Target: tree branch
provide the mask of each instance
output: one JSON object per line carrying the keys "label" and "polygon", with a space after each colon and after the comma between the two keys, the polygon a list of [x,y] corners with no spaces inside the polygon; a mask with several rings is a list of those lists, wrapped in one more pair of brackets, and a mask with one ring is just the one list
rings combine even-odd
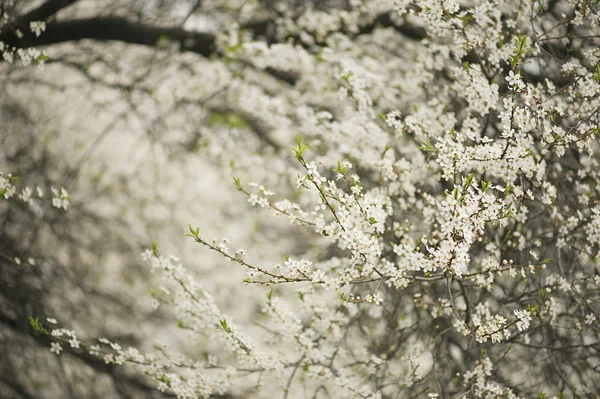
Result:
{"label": "tree branch", "polygon": [[[49,18],[55,15],[58,11],[71,5],[79,0],[49,0],[14,21],[9,24],[18,29],[23,29],[23,34],[32,35],[29,31],[29,23],[33,21],[45,21]],[[3,29],[0,35],[0,41],[13,46],[16,38],[15,29]]]}
{"label": "tree branch", "polygon": [[188,51],[200,54],[207,57],[215,52],[215,36],[207,33],[187,31],[177,27],[162,27],[133,22],[121,17],[95,17],[53,22],[48,24],[46,30],[41,36],[36,38],[32,33],[25,33],[20,40],[14,35],[4,42],[14,47],[27,47],[45,45],[88,39],[100,41],[118,41],[149,46],[156,46],[161,39],[169,40],[179,44],[181,51]]}
{"label": "tree branch", "polygon": [[22,21],[28,25],[30,21],[45,21],[52,16],[62,9],[67,7],[73,4],[79,0],[48,0],[38,7],[17,20],[17,23]]}

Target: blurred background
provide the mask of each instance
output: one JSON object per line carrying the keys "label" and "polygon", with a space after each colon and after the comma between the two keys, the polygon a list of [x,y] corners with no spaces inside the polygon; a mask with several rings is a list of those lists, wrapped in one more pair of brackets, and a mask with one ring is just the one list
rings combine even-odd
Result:
{"label": "blurred background", "polygon": [[[240,291],[245,272],[185,238],[189,223],[201,227],[204,237],[226,237],[239,247],[252,248],[252,257],[266,264],[277,263],[301,243],[303,234],[265,210],[252,208],[233,185],[232,175],[277,187],[280,195],[294,193],[290,177],[284,174],[296,132],[286,130],[296,105],[273,101],[269,94],[289,84],[260,69],[224,62],[224,57],[210,59],[194,51],[184,52],[181,36],[191,41],[197,32],[212,32],[259,17],[268,22],[277,10],[276,2],[216,1],[0,1],[10,20],[0,34],[0,41],[11,44],[11,34],[20,27],[25,34],[20,44],[29,42],[26,18],[47,21],[47,31],[30,42],[50,57],[43,66],[0,62],[0,171],[20,176],[22,186],[41,187],[49,198],[51,187],[64,187],[71,195],[69,210],[56,209],[47,201],[35,198],[31,206],[19,201],[0,201],[0,398],[140,398],[163,397],[152,383],[122,367],[114,367],[83,352],[52,355],[47,338],[33,333],[27,316],[56,318],[65,327],[77,330],[82,340],[106,337],[123,344],[151,350],[154,342],[168,339],[169,346],[197,357],[206,356],[215,345],[194,340],[177,329],[175,319],[161,308],[153,308],[151,291],[158,291],[162,281],[140,259],[140,253],[156,242],[161,252],[175,254],[214,296],[223,310],[245,325],[260,312],[261,304],[252,298],[263,298],[262,288],[248,287]],[[141,44],[95,38],[78,41],[86,34],[76,31],[89,29],[92,35],[130,34],[135,43],[135,29],[152,31],[153,39]],[[285,157],[275,157],[284,147]]]}

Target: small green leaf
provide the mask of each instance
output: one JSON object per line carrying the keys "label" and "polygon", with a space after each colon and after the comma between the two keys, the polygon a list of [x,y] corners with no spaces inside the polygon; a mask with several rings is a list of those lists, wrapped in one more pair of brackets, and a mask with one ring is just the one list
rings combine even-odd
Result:
{"label": "small green leaf", "polygon": [[421,150],[426,152],[437,153],[438,151],[438,150],[434,148],[431,144],[429,140],[427,141],[421,140],[422,144],[422,145],[418,147]]}
{"label": "small green leaf", "polygon": [[482,180],[480,182],[482,190],[483,191],[485,192],[487,190],[491,187],[492,183],[491,181],[487,182]]}
{"label": "small green leaf", "polygon": [[341,161],[338,161],[337,163],[337,167],[332,169],[334,170],[332,171],[339,173],[343,175],[346,175],[348,172],[348,168],[343,165]]}
{"label": "small green leaf", "polygon": [[298,135],[297,138],[297,148],[293,148],[293,149],[295,153],[295,157],[300,161],[303,157],[303,153],[310,147],[302,140],[302,136]]}
{"label": "small green leaf", "polygon": [[528,305],[526,308],[527,311],[533,316],[535,316],[538,308],[539,308],[539,305],[532,305],[534,306]]}
{"label": "small green leaf", "polygon": [[241,178],[239,177],[233,177],[234,183],[235,186],[238,191],[243,191],[243,187],[241,183]]}
{"label": "small green leaf", "polygon": [[50,59],[51,57],[47,55],[43,52],[42,51],[38,57],[37,57],[36,61],[39,62],[44,62]]}
{"label": "small green leaf", "polygon": [[230,327],[228,325],[226,319],[222,319],[224,320],[220,320],[220,325],[223,330],[228,333],[231,333],[232,331]]}
{"label": "small green leaf", "polygon": [[386,145],[386,146],[383,152],[382,153],[381,157],[383,158],[387,152],[391,149],[392,149],[392,146],[390,145]]}
{"label": "small green leaf", "polygon": [[48,330],[44,328],[38,317],[33,318],[31,315],[27,317],[32,327],[35,332],[40,334],[47,335],[49,334]]}
{"label": "small green leaf", "polygon": [[187,227],[189,227],[190,234],[186,234],[186,236],[192,237],[196,239],[196,240],[200,240],[199,239],[200,228],[199,227],[195,229],[193,228],[191,224]]}
{"label": "small green leaf", "polygon": [[487,353],[487,349],[485,348],[481,351],[480,356],[480,360],[482,360],[486,354]]}
{"label": "small green leaf", "polygon": [[167,374],[162,374],[157,380],[166,384],[167,384],[169,387],[171,382],[170,379],[165,375]]}
{"label": "small green leaf", "polygon": [[475,174],[473,173],[471,173],[467,178],[465,183],[464,186],[465,189],[469,187],[471,184],[474,178]]}
{"label": "small green leaf", "polygon": [[208,122],[209,126],[226,126],[233,129],[244,129],[250,126],[250,122],[240,115],[229,112],[223,111],[216,111],[211,114]]}

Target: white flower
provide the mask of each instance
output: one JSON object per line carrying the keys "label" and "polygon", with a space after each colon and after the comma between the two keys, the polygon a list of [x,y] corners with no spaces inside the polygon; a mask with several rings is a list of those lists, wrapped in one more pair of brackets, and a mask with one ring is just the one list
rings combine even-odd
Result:
{"label": "white flower", "polygon": [[[15,194],[16,190],[16,189],[13,184],[13,178],[11,174],[9,174],[5,178],[2,172],[0,172],[0,197],[2,196],[6,199],[10,198]],[[6,55],[6,51],[4,54]]]}
{"label": "white flower", "polygon": [[242,259],[244,255],[248,254],[246,253],[248,252],[244,249],[237,249],[235,253],[235,258],[240,259]]}
{"label": "white flower", "polygon": [[58,355],[60,354],[62,350],[62,346],[59,344],[61,343],[53,342],[52,341],[50,350],[52,353],[56,353]]}
{"label": "white flower", "polygon": [[516,323],[518,329],[521,331],[528,329],[530,325],[531,317],[532,319],[531,314],[529,311],[525,310],[516,309],[515,308],[514,313],[517,319],[518,319]]}
{"label": "white flower", "polygon": [[32,196],[33,192],[31,188],[27,187],[25,187],[22,191],[19,197],[22,201],[30,205],[32,204]]}
{"label": "white flower", "polygon": [[38,37],[46,30],[46,23],[43,21],[31,21],[30,24],[30,28],[31,32],[35,34],[37,38]]}
{"label": "white flower", "polygon": [[592,324],[596,322],[597,320],[596,316],[592,313],[588,314],[587,313],[585,320],[585,324],[591,325]]}
{"label": "white flower", "polygon": [[510,87],[514,88],[515,91],[520,91],[523,85],[521,78],[519,73],[515,74],[514,71],[510,70],[508,76],[505,77],[506,81]]}
{"label": "white flower", "polygon": [[60,189],[60,191],[53,187],[51,187],[51,190],[53,194],[52,205],[57,208],[67,210],[67,209],[70,204],[70,196],[67,191],[63,188]]}
{"label": "white flower", "polygon": [[376,305],[380,305],[383,299],[379,293],[377,292],[376,292],[371,295],[367,295],[366,299],[367,301]]}
{"label": "white flower", "polygon": [[314,161],[309,162],[306,167],[307,169],[307,173],[312,176],[316,176],[315,177],[319,176],[318,169],[318,168]]}
{"label": "white flower", "polygon": [[80,344],[80,342],[74,335],[70,341],[69,339],[69,345],[73,348],[79,348]]}
{"label": "white flower", "polygon": [[116,351],[119,351],[123,348],[117,343],[112,343],[110,344],[112,348],[112,349]]}
{"label": "white flower", "polygon": [[101,351],[101,349],[99,345],[92,345],[90,348],[89,353],[94,356],[99,356]]}

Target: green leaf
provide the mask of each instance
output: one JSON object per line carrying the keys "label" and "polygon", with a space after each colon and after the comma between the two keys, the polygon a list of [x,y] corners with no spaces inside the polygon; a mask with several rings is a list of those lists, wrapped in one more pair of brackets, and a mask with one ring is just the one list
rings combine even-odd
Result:
{"label": "green leaf", "polygon": [[303,153],[310,147],[304,141],[303,143],[302,136],[298,134],[297,139],[297,148],[293,148],[293,149],[295,153],[295,157],[300,161],[303,157]]}
{"label": "green leaf", "polygon": [[166,34],[162,34],[158,37],[157,42],[157,43],[162,41],[163,42],[170,42],[173,40]]}
{"label": "green leaf", "polygon": [[38,317],[33,318],[31,315],[27,317],[32,327],[35,332],[40,334],[47,335],[49,334],[48,330],[44,328]]}
{"label": "green leaf", "polygon": [[532,305],[534,306],[528,305],[526,308],[527,311],[533,316],[535,316],[538,308],[539,308],[539,305]]}
{"label": "green leaf", "polygon": [[234,183],[235,186],[238,191],[243,191],[243,187],[241,183],[241,178],[239,177],[233,177]]}
{"label": "green leaf", "polygon": [[209,126],[226,126],[233,129],[244,129],[249,127],[250,123],[246,119],[239,115],[229,112],[220,111],[216,111],[211,114],[208,122]]}
{"label": "green leaf", "polygon": [[463,28],[467,26],[469,23],[475,19],[471,14],[468,14],[461,17],[459,18],[461,19]]}
{"label": "green leaf", "polygon": [[485,348],[481,351],[479,359],[482,360],[486,354],[487,353],[487,349]]}
{"label": "green leaf", "polygon": [[199,239],[200,228],[199,227],[195,229],[193,228],[191,224],[187,227],[189,227],[190,234],[186,234],[186,236],[192,237],[196,239],[196,240],[200,240]]}
{"label": "green leaf", "polygon": [[425,141],[426,140],[421,140],[421,145],[419,146],[419,150],[427,152],[437,153],[437,150],[432,146],[430,141],[429,140]]}
{"label": "green leaf", "polygon": [[387,152],[391,149],[392,149],[392,146],[390,145],[386,145],[386,146],[383,152],[382,153],[381,157],[382,155],[382,159],[383,158]]}
{"label": "green leaf", "polygon": [[43,52],[42,51],[38,57],[37,57],[36,61],[39,62],[44,62],[50,59],[51,57],[47,55]]}
{"label": "green leaf", "polygon": [[166,384],[167,384],[169,387],[171,382],[170,379],[165,375],[167,374],[162,374],[157,380]]}
{"label": "green leaf", "polygon": [[596,65],[596,70],[594,74],[593,75],[593,79],[598,83],[600,83],[600,65]]}
{"label": "green leaf", "polygon": [[343,165],[341,161],[338,161],[337,163],[337,167],[332,169],[334,170],[332,171],[339,173],[343,175],[346,175],[348,172],[348,168],[344,166]]}
{"label": "green leaf", "polygon": [[427,141],[421,140],[422,145],[418,147],[421,150],[426,152],[437,153],[438,151],[438,150],[434,148],[431,144],[429,140]]}
{"label": "green leaf", "polygon": [[474,178],[475,174],[473,173],[471,173],[467,178],[465,183],[464,185],[464,189],[467,189],[471,184]]}
{"label": "green leaf", "polygon": [[228,333],[232,333],[232,331],[230,327],[228,325],[226,319],[222,319],[224,320],[220,320],[220,325],[223,330]]}
{"label": "green leaf", "polygon": [[492,181],[486,182],[482,180],[480,182],[482,191],[484,191],[484,192],[490,188],[492,184]]}

